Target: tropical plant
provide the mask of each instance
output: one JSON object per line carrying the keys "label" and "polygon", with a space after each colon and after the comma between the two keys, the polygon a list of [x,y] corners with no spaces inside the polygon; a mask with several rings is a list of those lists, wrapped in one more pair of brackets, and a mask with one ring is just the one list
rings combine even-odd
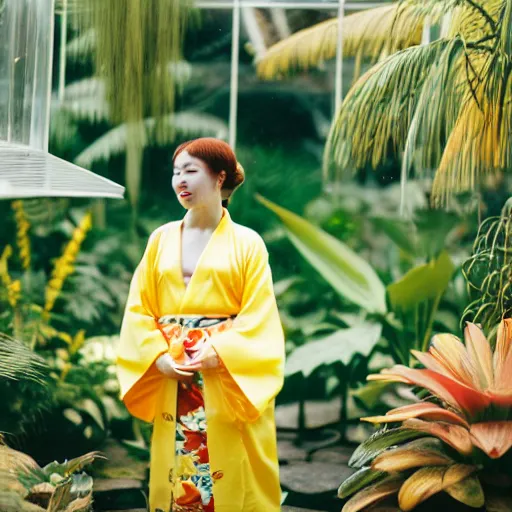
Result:
{"label": "tropical plant", "polygon": [[[357,230],[357,245],[353,248],[323,229],[258,195],[258,200],[278,216],[289,239],[309,263],[337,293],[338,297],[330,297],[331,305],[325,312],[313,310],[303,319],[290,318],[284,307],[283,325],[296,327],[309,324],[309,335],[301,338],[296,331],[287,331],[290,347],[286,371],[289,377],[299,373],[305,380],[318,370],[328,368],[325,387],[332,397],[334,389],[341,399],[340,431],[345,436],[347,426],[349,397],[368,410],[381,410],[385,403],[378,400],[383,394],[396,403],[404,403],[404,398],[391,392],[389,383],[371,383],[359,388],[370,368],[377,371],[389,364],[389,354],[396,363],[410,364],[410,349],[425,350],[433,328],[445,325],[458,325],[458,320],[449,323],[450,309],[461,315],[457,305],[459,297],[455,295],[453,304],[444,297],[455,273],[455,267],[446,249],[448,235],[457,225],[456,218],[440,211],[420,211],[415,213],[415,223],[381,215],[365,221],[387,237],[386,260],[390,262],[390,268],[382,268],[382,250],[376,245],[381,265],[379,274],[369,262],[372,258],[365,241],[361,244],[361,225]],[[398,264],[393,262],[392,251],[389,251],[389,238],[395,241],[404,257]],[[281,284],[289,289],[298,286],[290,279]],[[299,424],[304,429],[304,411],[300,409]],[[294,377],[294,389],[298,389],[300,382]],[[444,227],[432,233],[432,225]],[[444,308],[445,318],[440,314],[441,304]],[[298,400],[301,406],[303,397],[301,392]],[[325,204],[322,211],[330,211]]]}
{"label": "tropical plant", "polygon": [[[374,62],[383,57],[420,43],[426,14],[420,6],[402,2],[397,2],[344,16],[342,38],[343,46],[343,57],[356,57],[355,76],[359,76],[363,58],[368,58]],[[269,48],[256,62],[258,75],[267,80],[281,78],[292,70],[307,69],[319,66],[325,61],[334,58],[336,54],[339,24],[338,18],[331,18],[311,27],[300,30]],[[390,38],[390,32],[394,37]]]}
{"label": "tropical plant", "polygon": [[16,434],[22,433],[28,425],[34,424],[44,411],[50,409],[52,405],[52,400],[50,387],[49,366],[43,358],[35,353],[23,343],[12,338],[0,332],[0,394],[10,399],[3,400],[0,405],[0,432],[6,432]]}
{"label": "tropical plant", "polygon": [[[455,269],[447,253],[443,249],[443,244],[439,244],[436,251],[427,251],[427,262],[415,267],[410,265],[408,270],[386,286],[372,266],[347,245],[313,224],[293,213],[259,196],[259,201],[277,215],[281,221],[290,240],[307,260],[340,295],[350,303],[360,308],[361,316],[388,326],[385,331],[394,337],[389,347],[396,361],[407,364],[409,360],[409,350],[413,348],[424,349],[428,341],[440,300],[452,277]],[[409,224],[405,226],[398,224],[395,228],[405,227],[409,235],[409,251],[421,251],[419,241],[414,239],[414,225]],[[412,315],[415,336],[413,346],[407,336],[407,325],[402,321],[407,314]],[[388,224],[387,232],[397,233],[391,229]],[[447,232],[443,232],[442,236],[446,237]],[[401,330],[402,336],[396,336]],[[389,225],[394,224],[389,218]],[[433,238],[430,245],[434,245]]]}
{"label": "tropical plant", "polygon": [[[489,173],[510,168],[511,160],[510,122],[511,94],[512,8],[508,0],[488,0],[478,3],[468,0],[455,1],[451,0],[405,0],[396,7],[392,23],[396,27],[410,26],[413,34],[421,19],[436,19],[442,15],[449,15],[449,27],[444,36],[428,44],[403,49],[380,61],[360,78],[347,95],[332,125],[324,156],[326,176],[334,170],[334,178],[339,178],[340,172],[358,170],[370,165],[375,168],[393,153],[399,156],[403,151],[401,180],[405,181],[412,167],[419,174],[436,170],[432,196],[436,203],[444,203],[456,192],[473,189],[484,182]],[[375,39],[372,32],[366,31],[363,22],[359,35],[359,47],[364,49],[364,40],[380,41],[383,33],[377,30]],[[398,49],[404,33],[390,29],[387,34],[388,47]],[[321,44],[311,45],[314,55],[322,55],[318,48],[327,38],[318,36],[311,39]],[[295,49],[282,52],[282,60],[286,62]],[[381,14],[373,10],[374,22],[379,23]],[[278,64],[268,65],[271,70],[279,68]]]}
{"label": "tropical plant", "polygon": [[59,3],[58,7],[66,9],[75,14],[75,22],[81,34],[92,35],[94,47],[93,58],[96,77],[101,77],[112,123],[126,125],[126,131],[130,142],[127,146],[126,171],[128,188],[132,205],[136,211],[144,142],[140,123],[147,117],[156,119],[158,132],[162,136],[173,128],[167,123],[157,123],[163,116],[167,116],[174,111],[177,83],[173,75],[174,65],[181,60],[181,47],[190,12],[190,3],[180,0],[131,0],[129,9],[124,3],[95,0],[73,0]]}
{"label": "tropical plant", "polygon": [[429,352],[412,351],[425,370],[398,365],[369,376],[369,380],[398,382],[422,388],[423,400],[390,411],[384,416],[363,418],[370,423],[400,425],[396,428],[384,428],[359,447],[353,455],[349,464],[359,470],[341,485],[339,492],[341,499],[356,493],[344,506],[343,512],[355,512],[366,509],[381,499],[397,495],[400,510],[407,512],[432,496],[444,491],[456,500],[473,508],[480,508],[486,503],[489,510],[511,510],[512,498],[504,493],[512,484],[512,352],[512,319],[504,319],[499,326],[494,352],[480,328],[469,322],[465,330],[465,344],[451,334],[434,335]]}
{"label": "tropical plant", "polygon": [[[0,303],[3,307],[0,315],[1,329],[21,341],[17,342],[4,335],[0,339],[0,358],[6,366],[2,369],[7,378],[0,380],[0,389],[9,399],[0,406],[1,430],[8,432],[17,447],[31,442],[33,431],[37,430],[40,438],[62,431],[66,440],[60,447],[75,451],[85,444],[93,448],[108,435],[110,422],[114,419],[127,419],[126,411],[118,399],[118,389],[115,377],[113,347],[115,340],[111,338],[86,338],[84,328],[98,322],[103,323],[103,334],[109,327],[109,314],[113,315],[114,328],[126,296],[129,277],[126,267],[133,263],[109,262],[109,267],[115,275],[109,275],[98,263],[98,254],[116,252],[120,245],[101,247],[109,240],[96,243],[96,255],[81,252],[84,240],[91,228],[90,214],[86,214],[75,224],[57,212],[58,226],[69,236],[60,255],[50,264],[33,252],[32,243],[39,244],[36,235],[28,236],[32,230],[49,241],[56,233],[55,226],[49,230],[39,230],[40,223],[47,224],[45,215],[42,220],[37,214],[39,208],[21,201],[14,202],[17,255],[8,244],[0,260]],[[30,447],[30,452],[45,458],[50,456],[45,442]],[[46,387],[35,382],[37,369],[44,369]],[[127,244],[123,244],[125,258],[129,259]],[[17,379],[22,370],[26,372],[25,378]],[[68,439],[73,448],[66,446]]]}
{"label": "tropical plant", "polygon": [[[0,433],[0,504],[2,512],[55,512],[59,510],[65,512],[89,512],[92,499],[92,479],[85,474],[75,474],[86,465],[92,463],[100,454],[93,452],[61,464],[54,462],[42,468],[29,456],[6,446],[4,436]],[[51,402],[49,395],[49,367],[45,360],[24,344],[1,333],[0,338],[0,386],[3,396],[10,399],[2,401],[1,425],[0,431],[12,433],[9,429],[13,419],[17,432],[22,432],[25,423],[36,418]],[[26,392],[21,396],[19,387],[16,394],[12,393],[13,389],[7,386],[12,383],[26,384],[28,390],[37,391],[30,396]],[[30,407],[23,407],[19,400],[27,400]],[[29,414],[20,414],[24,410]]]}
{"label": "tropical plant", "polygon": [[[49,338],[59,338],[70,346],[74,342],[73,337],[56,329],[51,324],[52,314],[55,304],[61,293],[66,280],[75,270],[74,266],[82,243],[91,227],[91,214],[84,215],[80,222],[72,230],[71,239],[67,242],[61,255],[54,261],[52,270],[48,277],[34,270],[31,260],[31,243],[28,233],[30,225],[24,210],[23,202],[18,200],[13,202],[12,206],[15,212],[18,252],[18,258],[22,270],[16,274],[17,279],[13,279],[9,270],[9,260],[13,255],[12,245],[6,245],[0,259],[0,278],[3,286],[0,290],[0,299],[5,305],[2,315],[2,325],[4,332],[11,332],[14,337],[25,342],[33,349],[38,345],[44,345]],[[36,296],[42,292],[43,297]],[[76,333],[79,337],[83,335]]]}
{"label": "tropical plant", "polygon": [[2,485],[0,489],[0,501],[3,512],[87,512],[91,510],[93,481],[85,472],[77,473],[101,456],[96,452],[92,452],[71,460],[61,463],[53,462],[42,468],[29,456],[21,452],[14,450],[7,446],[0,439],[0,473]]}
{"label": "tropical plant", "polygon": [[510,284],[512,277],[512,270],[510,252],[510,247],[512,232],[512,217],[511,212],[512,202],[510,198],[503,208],[500,216],[486,219],[481,225],[475,241],[472,254],[464,263],[462,268],[468,285],[471,301],[464,313],[463,318],[482,325],[491,339],[495,339],[496,327],[500,318],[509,317],[512,311],[512,297]]}

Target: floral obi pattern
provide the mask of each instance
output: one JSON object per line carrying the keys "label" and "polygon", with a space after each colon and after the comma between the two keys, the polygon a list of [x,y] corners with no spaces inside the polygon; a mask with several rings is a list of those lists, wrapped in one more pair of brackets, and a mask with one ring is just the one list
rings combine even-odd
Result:
{"label": "floral obi pattern", "polygon": [[[213,482],[223,477],[222,470],[211,475],[207,443],[207,426],[204,405],[202,374],[196,372],[192,381],[178,381],[175,457],[173,480],[174,490],[170,508],[172,512],[214,512]],[[168,315],[160,318],[158,322],[159,327],[169,343],[169,352],[175,361],[185,365],[192,362],[211,335],[231,328],[233,317],[210,317],[172,316]]]}

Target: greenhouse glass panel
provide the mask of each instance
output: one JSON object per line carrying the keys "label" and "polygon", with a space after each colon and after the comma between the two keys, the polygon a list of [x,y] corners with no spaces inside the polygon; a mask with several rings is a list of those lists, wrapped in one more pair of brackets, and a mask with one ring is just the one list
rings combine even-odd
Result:
{"label": "greenhouse glass panel", "polygon": [[0,0],[0,198],[8,198],[52,196],[122,197],[124,188],[119,185],[48,153],[50,110],[52,98],[51,87],[54,30],[54,0]]}
{"label": "greenhouse glass panel", "polygon": [[8,142],[28,145],[35,149],[48,150],[48,119],[50,104],[50,83],[48,70],[51,66],[53,34],[53,0],[5,0],[2,7],[0,37],[0,120],[0,139]]}

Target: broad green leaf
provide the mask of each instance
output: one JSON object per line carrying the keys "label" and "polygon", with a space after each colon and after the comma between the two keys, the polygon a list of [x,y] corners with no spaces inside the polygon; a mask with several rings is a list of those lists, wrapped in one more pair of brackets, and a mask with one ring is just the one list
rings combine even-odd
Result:
{"label": "broad green leaf", "polygon": [[382,327],[380,324],[374,324],[368,323],[356,327],[345,329],[341,329],[323,338],[309,342],[293,351],[287,359],[285,370],[287,376],[300,372],[306,377],[310,375],[314,370],[323,365],[328,365],[336,362],[340,362],[345,365],[349,364],[355,354],[360,354],[367,357],[380,338]]}
{"label": "broad green leaf", "polygon": [[101,430],[105,430],[105,425],[102,413],[100,409],[96,403],[90,398],[86,398],[75,405],[75,409],[79,411],[87,413],[96,423]]}
{"label": "broad green leaf", "polygon": [[339,325],[332,323],[326,322],[322,322],[317,324],[309,324],[303,327],[302,331],[306,337],[311,337],[317,335],[323,330],[325,335],[326,332],[331,332],[339,327]]}
{"label": "broad green leaf", "polygon": [[381,395],[397,383],[382,381],[373,381],[367,383],[359,388],[350,392],[356,401],[360,401],[367,409],[373,409],[380,401]]}
{"label": "broad green leaf", "polygon": [[359,491],[360,489],[385,477],[386,473],[384,472],[372,470],[370,467],[363,467],[346,479],[340,486],[338,490],[338,497],[343,499]]}
{"label": "broad green leaf", "polygon": [[349,466],[359,468],[369,465],[379,454],[385,450],[411,440],[428,435],[422,432],[398,428],[393,429],[382,429],[376,432],[360,445],[354,452],[349,462]]}
{"label": "broad green leaf", "polygon": [[388,286],[388,293],[390,301],[394,309],[409,310],[420,303],[430,299],[434,299],[442,295],[448,285],[455,270],[455,268],[447,252],[443,251],[437,259],[426,264],[421,265],[409,271],[399,280]]}
{"label": "broad green leaf", "polygon": [[448,494],[458,501],[474,508],[479,508],[483,506],[485,502],[485,498],[483,490],[479,480],[477,476],[471,475],[462,481],[444,489]]}
{"label": "broad green leaf", "polygon": [[295,284],[300,282],[303,280],[298,276],[294,276],[287,278],[283,279],[274,283],[274,292],[277,299],[283,294],[291,287]]}
{"label": "broad green leaf", "polygon": [[338,293],[371,313],[386,313],[385,288],[374,269],[346,245],[329,234],[297,215],[271,202],[259,195],[256,195],[257,200],[276,214],[284,224],[287,233],[291,241],[312,266],[317,270]]}
{"label": "broad green leaf", "polygon": [[423,254],[427,254],[434,255],[440,253],[446,245],[446,239],[458,225],[460,225],[461,219],[456,213],[444,210],[428,209],[424,209],[415,211],[414,219],[414,223],[416,227],[418,236],[418,243]]}
{"label": "broad green leaf", "polygon": [[415,255],[417,250],[417,242],[414,224],[409,221],[387,217],[373,217],[371,220],[375,227],[384,233],[403,251],[410,255]]}

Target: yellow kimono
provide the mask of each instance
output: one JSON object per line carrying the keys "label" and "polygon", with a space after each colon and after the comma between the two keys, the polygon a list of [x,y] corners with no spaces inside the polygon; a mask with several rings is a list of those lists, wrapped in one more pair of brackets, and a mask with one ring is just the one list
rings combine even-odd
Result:
{"label": "yellow kimono", "polygon": [[183,468],[175,468],[175,454],[178,381],[164,376],[155,367],[155,360],[169,349],[169,341],[164,335],[159,320],[167,315],[235,317],[229,329],[212,334],[210,339],[222,363],[220,368],[202,373],[210,470],[214,477],[212,488],[216,512],[276,512],[280,510],[280,490],[273,401],[283,385],[284,355],[284,338],[274,295],[267,251],[263,241],[257,233],[232,221],[226,208],[222,218],[201,256],[187,287],[183,281],[181,260],[181,230],[183,221],[172,222],[159,228],[151,235],[145,252],[132,280],[121,331],[117,363],[122,398],[132,415],[154,424],[151,452],[150,483],[150,512],[169,512],[175,497],[177,475]]}

